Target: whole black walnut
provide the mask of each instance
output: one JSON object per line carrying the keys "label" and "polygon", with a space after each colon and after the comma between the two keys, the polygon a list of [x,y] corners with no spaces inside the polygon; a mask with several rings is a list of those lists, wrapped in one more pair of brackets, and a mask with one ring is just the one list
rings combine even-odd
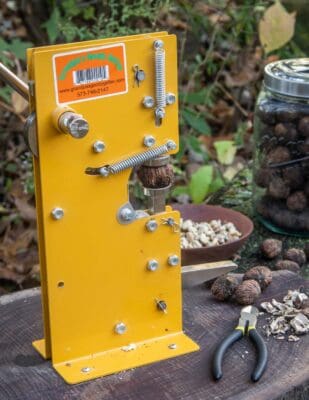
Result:
{"label": "whole black walnut", "polygon": [[298,130],[305,136],[309,136],[309,116],[304,116],[299,122],[298,126]]}
{"label": "whole black walnut", "polygon": [[291,122],[295,120],[299,117],[299,112],[298,107],[293,107],[289,104],[285,104],[280,107],[277,107],[276,112],[276,116],[278,121],[283,122]]}
{"label": "whole black walnut", "polygon": [[278,123],[277,125],[276,123],[274,130],[274,134],[278,137],[283,139],[288,142],[291,141],[295,141],[297,138],[298,134],[297,130],[294,125],[294,124],[289,123],[283,124],[285,123]]}
{"label": "whole black walnut", "polygon": [[292,189],[297,189],[302,187],[304,183],[305,179],[304,177],[302,168],[298,166],[294,166],[292,167],[288,167],[283,169],[282,171],[282,175],[283,179],[287,186],[288,186]]}
{"label": "whole black walnut", "polygon": [[254,179],[257,185],[261,187],[266,188],[268,187],[271,181],[276,179],[277,175],[275,170],[270,168],[265,167],[263,167],[256,171],[255,174]]}
{"label": "whole black walnut", "polygon": [[250,279],[251,280],[246,280],[241,283],[236,289],[234,295],[235,299],[239,304],[244,305],[249,305],[254,303],[261,293],[261,289],[259,284],[256,280]]}
{"label": "whole black walnut", "polygon": [[273,150],[269,152],[267,156],[268,162],[270,164],[275,164],[285,162],[290,160],[291,158],[290,152],[288,148],[283,146],[278,146]]}
{"label": "whole black walnut", "polygon": [[280,240],[269,238],[270,239],[265,239],[262,243],[260,247],[262,253],[265,257],[269,259],[273,259],[279,255],[282,251],[282,243]]}
{"label": "whole black walnut", "polygon": [[272,282],[272,274],[271,270],[267,267],[263,266],[257,266],[250,269],[244,274],[243,279],[244,281],[252,279],[258,282],[262,291]]}
{"label": "whole black walnut", "polygon": [[275,264],[275,268],[278,270],[287,270],[297,273],[301,272],[300,271],[300,267],[296,262],[289,260],[280,260]]}
{"label": "whole black walnut", "polygon": [[157,167],[151,166],[147,166],[143,165],[137,170],[137,174],[144,187],[158,189],[167,187],[172,184],[174,180],[174,176],[173,169],[171,164],[165,164],[167,165]]}
{"label": "whole black walnut", "polygon": [[228,300],[234,293],[236,288],[237,287],[239,282],[238,281],[235,277],[228,275],[223,275],[216,279],[211,288],[211,291],[213,295],[217,300],[222,301]]}
{"label": "whole black walnut", "polygon": [[284,254],[284,259],[290,260],[295,262],[300,266],[302,266],[305,262],[306,264],[306,255],[304,251],[300,249],[294,248],[289,248]]}
{"label": "whole black walnut", "polygon": [[293,211],[301,211],[305,209],[307,205],[307,198],[304,192],[302,191],[297,191],[293,193],[289,195],[289,196],[287,199],[287,208]]}
{"label": "whole black walnut", "polygon": [[269,185],[268,190],[268,194],[272,197],[276,199],[285,199],[289,196],[290,192],[290,188],[282,178],[278,177],[279,178],[272,179]]}

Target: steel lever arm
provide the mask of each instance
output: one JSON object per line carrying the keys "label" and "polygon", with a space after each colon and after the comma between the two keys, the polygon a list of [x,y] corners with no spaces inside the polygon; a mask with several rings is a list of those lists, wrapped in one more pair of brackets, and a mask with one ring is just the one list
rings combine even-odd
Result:
{"label": "steel lever arm", "polygon": [[250,338],[253,342],[257,350],[258,358],[257,363],[253,372],[251,376],[252,382],[256,382],[260,379],[263,374],[265,370],[267,365],[268,353],[266,345],[264,341],[256,329],[250,329],[248,334]]}
{"label": "steel lever arm", "polygon": [[0,61],[0,80],[1,80],[10,86],[29,102],[29,90],[28,85],[24,82],[16,75],[11,71],[2,63]]}
{"label": "steel lever arm", "polygon": [[213,375],[215,380],[217,380],[221,379],[223,375],[222,370],[222,363],[224,355],[228,348],[233,345],[236,341],[240,340],[243,336],[243,331],[241,330],[236,329],[222,341],[218,347],[215,352],[213,363]]}

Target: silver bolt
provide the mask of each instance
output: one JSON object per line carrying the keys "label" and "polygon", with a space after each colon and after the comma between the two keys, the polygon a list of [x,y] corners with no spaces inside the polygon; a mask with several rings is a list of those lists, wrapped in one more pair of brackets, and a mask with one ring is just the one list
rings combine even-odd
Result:
{"label": "silver bolt", "polygon": [[101,176],[105,177],[109,175],[109,171],[107,167],[104,167],[100,168],[99,172]]}
{"label": "silver bolt", "polygon": [[153,45],[155,50],[162,49],[164,46],[164,42],[161,40],[155,40]]}
{"label": "silver bolt", "polygon": [[89,130],[89,125],[87,121],[80,115],[70,112],[65,112],[60,116],[59,121],[59,126],[60,128],[63,132],[68,133],[75,138],[81,138],[85,136],[88,132]]}
{"label": "silver bolt", "polygon": [[155,117],[161,119],[163,119],[165,115],[165,110],[162,108],[156,108],[155,113]]}
{"label": "silver bolt", "polygon": [[144,71],[140,69],[138,69],[135,75],[136,80],[139,82],[141,82],[145,80],[146,76]]}
{"label": "silver bolt", "polygon": [[81,370],[82,373],[88,373],[93,369],[90,367],[83,367]]}
{"label": "silver bolt", "polygon": [[156,142],[155,138],[151,135],[146,135],[143,140],[143,142],[144,146],[148,147],[152,147],[155,143]]}
{"label": "silver bolt", "polygon": [[169,151],[170,150],[175,150],[177,147],[176,143],[174,141],[170,140],[168,140],[166,144],[166,145]]}
{"label": "silver bolt", "polygon": [[105,149],[105,145],[103,141],[98,140],[94,142],[92,148],[93,146],[93,151],[96,153],[101,153]]}
{"label": "silver bolt", "polygon": [[168,264],[171,266],[176,266],[178,265],[180,260],[179,261],[179,257],[175,254],[168,257]]}
{"label": "silver bolt", "polygon": [[159,266],[159,264],[157,260],[153,259],[151,260],[149,260],[147,264],[147,268],[148,270],[153,272],[157,270]]}
{"label": "silver bolt", "polygon": [[51,215],[53,219],[58,220],[62,219],[64,215],[64,213],[63,209],[59,207],[55,207],[51,212]]}
{"label": "silver bolt", "polygon": [[153,232],[158,228],[158,224],[156,220],[152,219],[148,221],[145,226],[146,226],[147,231],[152,232]]}
{"label": "silver bolt", "polygon": [[153,108],[154,104],[154,100],[153,97],[149,96],[145,96],[143,99],[142,103],[145,108]]}
{"label": "silver bolt", "polygon": [[177,349],[177,344],[173,343],[169,345],[168,344],[168,348],[173,350],[176,349]]}
{"label": "silver bolt", "polygon": [[133,220],[135,215],[134,211],[131,209],[127,207],[124,207],[120,212],[120,218],[125,221],[128,222]]}
{"label": "silver bolt", "polygon": [[166,96],[166,103],[169,105],[174,104],[176,101],[176,97],[174,93],[167,93]]}
{"label": "silver bolt", "polygon": [[122,322],[118,323],[114,326],[116,327],[114,328],[116,333],[119,334],[123,334],[125,333],[127,329],[126,325]]}

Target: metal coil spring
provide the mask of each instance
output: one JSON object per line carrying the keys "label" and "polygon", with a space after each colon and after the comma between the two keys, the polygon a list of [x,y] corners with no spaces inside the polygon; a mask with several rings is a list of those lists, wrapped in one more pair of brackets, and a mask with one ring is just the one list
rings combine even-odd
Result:
{"label": "metal coil spring", "polygon": [[164,108],[166,105],[166,97],[165,76],[165,50],[163,49],[157,49],[155,52],[155,69],[156,91],[156,104],[157,108]]}
{"label": "metal coil spring", "polygon": [[117,162],[113,164],[109,165],[108,170],[109,168],[110,173],[115,174],[120,172],[126,169],[134,167],[143,164],[143,163],[159,156],[169,151],[169,147],[168,144],[165,144],[149,150],[139,154],[134,155],[124,160]]}

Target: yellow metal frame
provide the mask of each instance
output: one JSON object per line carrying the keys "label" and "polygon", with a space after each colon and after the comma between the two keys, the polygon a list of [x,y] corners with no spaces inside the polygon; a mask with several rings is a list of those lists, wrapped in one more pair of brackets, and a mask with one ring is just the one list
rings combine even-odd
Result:
{"label": "yellow metal frame", "polygon": [[[167,264],[168,255],[175,254],[180,255],[179,233],[162,223],[164,219],[171,217],[179,222],[179,213],[167,206],[166,211],[153,216],[160,227],[154,232],[148,232],[144,226],[150,217],[139,218],[129,225],[120,225],[116,218],[119,208],[128,202],[128,182],[131,169],[106,178],[85,175],[85,168],[89,166],[96,167],[123,159],[133,154],[145,151],[142,140],[146,134],[153,134],[159,146],[170,139],[178,143],[178,108],[176,104],[167,107],[163,125],[155,127],[153,110],[144,109],[141,104],[142,98],[147,95],[155,96],[154,59],[153,43],[155,39],[163,39],[166,53],[166,74],[167,90],[177,94],[177,53],[175,36],[162,32],[157,33],[30,49],[28,53],[28,78],[34,82],[34,89],[30,101],[31,108],[37,115],[37,137],[39,157],[34,159],[44,321],[44,339],[34,342],[35,348],[46,358],[51,358],[54,367],[68,383],[76,383],[130,368],[198,350],[198,346],[182,332],[181,273],[180,265],[172,267]],[[88,49],[112,43],[124,43],[126,53],[128,93],[69,105],[87,120],[90,126],[89,134],[80,140],[57,131],[52,122],[52,113],[57,107],[55,93],[52,60],[54,55],[71,51]],[[137,63],[146,73],[146,79],[139,87],[134,82],[134,76],[132,68]],[[95,140],[103,140],[107,148],[103,153],[95,154],[91,149]],[[51,218],[51,210],[55,207],[63,207],[64,218],[58,221]],[[154,258],[159,261],[160,267],[156,272],[147,271],[147,261]],[[156,299],[164,299],[168,306],[168,313],[159,312],[156,306]],[[120,335],[115,333],[114,326],[120,321],[127,325],[127,333]]]}

